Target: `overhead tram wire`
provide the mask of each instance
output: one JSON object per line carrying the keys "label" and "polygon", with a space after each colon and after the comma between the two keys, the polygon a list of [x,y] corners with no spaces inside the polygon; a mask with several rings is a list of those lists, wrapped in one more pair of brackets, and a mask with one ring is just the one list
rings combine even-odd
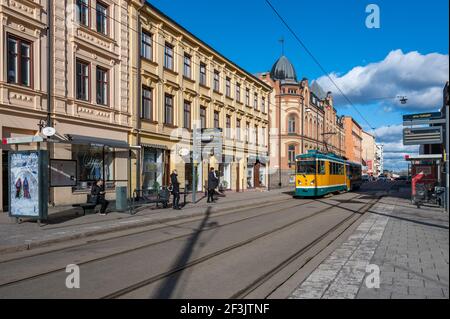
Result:
{"label": "overhead tram wire", "polygon": [[340,93],[354,109],[359,115],[373,131],[374,135],[376,135],[376,133],[372,126],[369,122],[361,113],[357,108],[331,77],[329,74],[314,55],[311,52],[286,21],[271,3],[269,0],[264,0],[268,5],[274,12],[286,27],[294,37],[300,44],[308,54],[319,67],[324,74],[337,89]]}

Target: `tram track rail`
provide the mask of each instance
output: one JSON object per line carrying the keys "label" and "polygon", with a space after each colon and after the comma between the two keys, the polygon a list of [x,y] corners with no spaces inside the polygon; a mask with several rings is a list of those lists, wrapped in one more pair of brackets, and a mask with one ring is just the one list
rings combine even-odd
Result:
{"label": "tram track rail", "polygon": [[[179,272],[193,267],[233,250],[244,246],[254,241],[277,233],[306,220],[317,216],[326,212],[333,208],[339,207],[347,202],[345,200],[344,202],[321,209],[317,211],[271,230],[262,233],[229,246],[191,261],[181,266],[173,268],[167,271],[150,277],[138,282],[103,296],[101,299],[113,299],[122,297],[136,290],[155,283],[159,281],[167,278]],[[347,201],[350,202],[364,195],[360,195],[348,199]],[[269,271],[271,275],[273,270]],[[350,217],[354,217],[353,213]],[[267,278],[270,275],[266,274]]]}
{"label": "tram track rail", "polygon": [[[359,221],[363,217],[365,212],[369,211],[371,207],[377,203],[381,197],[369,202],[360,209],[333,226],[314,239],[306,245],[292,254],[270,270],[266,272],[244,288],[229,297],[231,299],[243,299],[267,282],[275,275],[303,256],[310,250],[315,247],[328,237],[332,232],[338,231],[329,242],[316,252],[313,256],[306,259],[297,270],[297,271],[301,269],[312,259],[328,247],[334,240],[338,238],[355,223]],[[294,273],[280,283],[265,296],[266,299],[269,296],[293,276],[296,273]],[[356,215],[360,213],[360,217]]]}
{"label": "tram track rail", "polygon": [[[158,230],[162,230],[167,228],[180,227],[180,225],[191,223],[203,219],[201,218],[196,218],[195,220],[191,220],[173,225],[167,225],[149,230],[145,230],[98,241],[92,241],[69,247],[62,248],[28,256],[21,257],[0,262],[2,264],[14,261],[41,256],[62,251],[68,249],[77,248],[89,245],[123,238],[141,234],[147,232]],[[191,236],[197,229],[185,228],[194,231],[187,234],[184,234],[146,244],[102,256],[97,258],[93,258],[76,264],[81,266],[104,260],[150,247]],[[61,271],[65,271],[65,267],[59,267],[44,272],[0,284],[0,289],[9,286],[53,274]],[[209,227],[201,230],[203,232],[224,227],[244,221],[269,215],[279,213],[279,210],[276,210],[239,219],[226,223]],[[254,209],[255,207],[238,210],[221,214],[222,215],[213,215],[216,217],[226,216],[240,213]],[[281,208],[283,209],[289,209],[306,205],[314,201],[310,200],[299,204],[291,204],[286,207]],[[282,202],[286,202],[284,199],[276,202],[257,206],[256,208],[275,206],[279,206]]]}
{"label": "tram track rail", "polygon": [[[68,249],[80,247],[95,243],[99,243],[128,237],[145,233],[151,231],[162,230],[168,228],[178,228],[182,225],[188,224],[200,220],[204,218],[204,214],[194,216],[190,216],[182,217],[181,221],[174,220],[164,221],[157,221],[151,224],[139,226],[127,229],[116,231],[119,232],[123,232],[132,229],[142,229],[140,230],[121,235],[114,236],[114,232],[102,233],[95,235],[71,239],[67,241],[73,241],[85,239],[87,240],[78,244],[70,245],[34,254],[26,254],[28,255],[7,259],[8,255],[5,255],[6,259],[0,260],[0,265],[6,263],[19,260],[43,255]],[[287,201],[285,199],[281,199],[276,201],[268,203],[264,203],[248,207],[236,208],[222,212],[214,212],[210,215],[215,218],[230,215],[237,214],[257,208],[262,208],[281,204]],[[94,237],[110,234],[113,236],[100,239]],[[310,200],[299,205],[305,205],[314,201]],[[40,248],[51,248],[51,245],[39,247]],[[32,250],[25,250],[21,252],[27,252]],[[276,211],[267,213],[275,213]]]}

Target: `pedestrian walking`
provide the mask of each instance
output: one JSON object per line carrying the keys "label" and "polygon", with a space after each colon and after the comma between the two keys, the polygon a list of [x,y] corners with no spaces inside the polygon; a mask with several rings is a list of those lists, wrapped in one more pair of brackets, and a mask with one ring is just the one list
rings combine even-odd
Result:
{"label": "pedestrian walking", "polygon": [[214,202],[214,195],[215,189],[218,185],[218,179],[215,172],[214,168],[210,168],[210,171],[208,175],[208,194],[207,203]]}
{"label": "pedestrian walking", "polygon": [[173,170],[172,174],[170,176],[171,182],[171,186],[173,197],[173,209],[181,210],[180,205],[179,207],[180,194],[178,178],[177,170]]}
{"label": "pedestrian walking", "polygon": [[108,207],[109,203],[110,202],[105,199],[105,191],[104,184],[103,180],[100,179],[92,186],[91,191],[91,202],[95,203],[97,205],[101,205],[100,215],[106,215],[106,208]]}

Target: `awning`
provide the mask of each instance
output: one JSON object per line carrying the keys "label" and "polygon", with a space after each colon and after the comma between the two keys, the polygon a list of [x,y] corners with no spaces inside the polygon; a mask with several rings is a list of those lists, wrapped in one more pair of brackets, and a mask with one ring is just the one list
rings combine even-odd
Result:
{"label": "awning", "polygon": [[140,143],[140,144],[142,147],[151,148],[167,150],[169,148],[165,145],[154,144],[144,143]]}
{"label": "awning", "polygon": [[269,157],[264,155],[249,155],[248,158],[248,163],[250,164],[254,163],[259,162],[262,164],[266,165],[268,163],[269,159]]}
{"label": "awning", "polygon": [[69,141],[73,144],[87,144],[93,146],[103,147],[106,146],[114,148],[119,148],[126,149],[131,148],[129,144],[126,141],[109,139],[94,137],[86,136],[71,134],[66,134],[67,137]]}

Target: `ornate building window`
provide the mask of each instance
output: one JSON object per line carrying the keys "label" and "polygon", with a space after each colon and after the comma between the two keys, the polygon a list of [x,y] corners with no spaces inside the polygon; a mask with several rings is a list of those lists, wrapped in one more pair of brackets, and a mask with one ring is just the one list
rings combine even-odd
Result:
{"label": "ornate building window", "polygon": [[192,75],[191,68],[191,56],[185,53],[184,56],[184,76],[187,78],[191,79]]}
{"label": "ornate building window", "polygon": [[241,95],[240,97],[241,90],[241,86],[238,82],[236,85],[236,98],[237,102],[240,102],[241,100]]}
{"label": "ornate building window", "polygon": [[173,125],[173,96],[168,94],[167,94],[165,96],[165,116],[164,123],[169,125]]}
{"label": "ornate building window", "polygon": [[204,107],[200,107],[200,128],[206,128],[206,108]]}
{"label": "ornate building window", "polygon": [[206,65],[203,63],[201,63],[200,66],[200,76],[199,81],[201,85],[205,85],[206,87]]}
{"label": "ornate building window", "polygon": [[96,71],[97,84],[96,86],[97,95],[96,103],[100,105],[108,105],[108,70],[105,69],[97,66]]}
{"label": "ornate building window", "polygon": [[237,119],[236,122],[236,139],[239,141],[241,141],[241,120]]}
{"label": "ornate building window", "polygon": [[168,69],[173,70],[174,66],[173,55],[173,46],[167,43],[165,44],[164,59],[164,67]]}
{"label": "ornate building window", "polygon": [[231,97],[231,79],[227,77],[226,80],[226,95],[227,97]]}
{"label": "ornate building window", "polygon": [[288,119],[288,133],[292,134],[295,133],[296,133],[296,119],[294,115],[290,115]]}
{"label": "ornate building window", "polygon": [[89,63],[84,62],[80,60],[76,60],[76,98],[80,100],[88,101],[89,99],[89,74],[90,76],[89,67]]}
{"label": "ornate building window", "polygon": [[108,6],[102,3],[97,1],[96,6],[96,13],[97,31],[105,35],[109,34],[108,33],[108,24],[107,20],[108,10]]}
{"label": "ornate building window", "polygon": [[83,25],[85,26],[89,26],[89,0],[77,0],[77,4],[78,22]]}
{"label": "ornate building window", "polygon": [[152,54],[152,35],[149,33],[145,31],[142,31],[141,36],[141,57],[142,57],[146,59],[151,60],[153,59]]}
{"label": "ornate building window", "polygon": [[188,101],[184,101],[184,124],[184,128],[189,129],[191,129],[191,103]]}
{"label": "ornate building window", "polygon": [[31,86],[31,68],[32,64],[31,43],[14,37],[8,34],[7,52],[8,56],[7,61],[7,66],[8,74],[7,79],[8,83],[18,84],[25,86]]}
{"label": "ornate building window", "polygon": [[231,137],[231,117],[230,115],[226,115],[226,138],[230,139]]}
{"label": "ornate building window", "polygon": [[214,77],[213,81],[214,79],[213,87],[214,91],[219,92],[220,92],[220,75],[219,71],[215,70],[214,71]]}
{"label": "ornate building window", "polygon": [[220,128],[219,117],[220,115],[218,111],[214,111],[214,128]]}
{"label": "ornate building window", "polygon": [[152,93],[152,89],[147,87],[143,87],[142,90],[142,101],[141,118],[144,119],[149,120],[153,120],[153,108]]}

